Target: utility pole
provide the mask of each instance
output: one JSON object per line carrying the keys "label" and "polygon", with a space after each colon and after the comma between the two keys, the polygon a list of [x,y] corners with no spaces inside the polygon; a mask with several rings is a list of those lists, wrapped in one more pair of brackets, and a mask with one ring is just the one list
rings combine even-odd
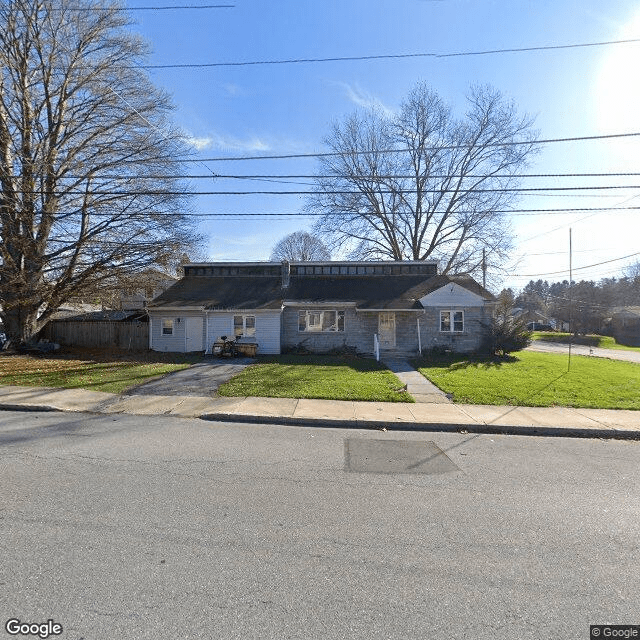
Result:
{"label": "utility pole", "polygon": [[486,274],[487,270],[486,259],[486,250],[487,249],[483,248],[482,253],[482,261],[483,283],[483,288],[487,289],[486,288]]}
{"label": "utility pole", "polygon": [[572,317],[573,313],[572,296],[572,230],[570,227],[569,232],[569,271],[570,275],[569,284],[569,329],[570,333],[569,342],[568,367],[568,372],[570,371],[573,329],[573,322]]}

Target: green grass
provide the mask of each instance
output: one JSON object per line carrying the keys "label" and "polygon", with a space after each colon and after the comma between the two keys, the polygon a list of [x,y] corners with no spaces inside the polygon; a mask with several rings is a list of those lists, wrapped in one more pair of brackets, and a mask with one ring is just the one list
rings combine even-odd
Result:
{"label": "green grass", "polygon": [[151,378],[188,367],[195,361],[193,357],[171,358],[175,362],[168,362],[160,355],[157,362],[129,360],[104,361],[89,359],[72,359],[61,357],[36,357],[20,355],[8,355],[0,357],[0,385],[78,388],[114,393],[120,393]]}
{"label": "green grass", "polygon": [[574,344],[603,348],[620,350],[624,350],[640,352],[640,347],[634,347],[618,344],[613,337],[591,334],[574,336],[568,333],[536,331],[532,333],[532,340],[539,340],[556,343],[569,344],[570,340]]}
{"label": "green grass", "polygon": [[323,399],[401,402],[413,402],[413,398],[405,392],[398,392],[402,385],[395,375],[373,359],[355,357],[282,355],[258,357],[258,363],[250,366],[217,390],[219,394],[225,396],[246,396]]}
{"label": "green grass", "polygon": [[416,362],[420,372],[444,391],[453,394],[454,402],[474,404],[536,406],[565,406],[587,408],[625,409],[640,409],[640,364],[605,359],[574,356],[571,360],[571,370],[567,372],[567,355],[530,352],[519,352],[516,357],[499,360],[477,360],[454,356],[446,359]]}

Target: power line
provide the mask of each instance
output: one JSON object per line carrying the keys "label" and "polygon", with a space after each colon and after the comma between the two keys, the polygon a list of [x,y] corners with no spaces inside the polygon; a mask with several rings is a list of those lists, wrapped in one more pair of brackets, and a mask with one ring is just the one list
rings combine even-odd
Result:
{"label": "power line", "polygon": [[[160,156],[148,160],[152,161],[183,164],[209,162],[243,161],[258,160],[271,160],[313,158],[369,155],[373,154],[404,153],[410,149],[404,148],[396,148],[392,149],[364,150],[360,151],[356,150],[337,152],[312,152],[292,154],[279,154],[255,156],[233,156],[206,158],[180,158]],[[483,148],[496,147],[504,147],[526,145],[541,145],[545,144],[590,141],[640,137],[640,131],[623,133],[588,136],[582,136],[529,140],[510,141],[484,144],[478,146]],[[458,144],[435,147],[424,147],[423,152],[434,151],[454,150],[469,147],[469,145]],[[139,160],[122,160],[119,165],[139,164]]]}
{"label": "power line", "polygon": [[[216,174],[211,174],[143,175],[123,175],[107,174],[99,177],[103,179],[123,180],[140,179],[156,179],[160,180],[179,179],[246,179],[250,180],[267,179],[320,179],[324,178],[335,179],[347,179],[351,176],[336,174],[330,174],[324,175],[314,174]],[[640,176],[640,172],[627,172],[623,173],[569,173],[547,174],[493,174],[491,178],[570,178],[577,177],[581,178],[592,177],[635,177]],[[473,179],[489,177],[485,174],[476,174],[462,175],[456,174],[446,175],[432,175],[428,177],[434,179],[459,178],[465,177]],[[416,177],[411,175],[379,175],[375,176],[368,176],[369,179],[410,179]],[[84,176],[66,175],[64,179],[82,179]]]}
{"label": "power line", "polygon": [[[607,264],[624,260],[633,257],[640,255],[640,252],[636,252],[628,255],[613,259],[601,262],[574,268],[574,271],[587,269]],[[539,274],[525,274],[515,275],[512,277],[537,277],[553,275],[565,274],[570,271],[566,269],[561,271],[551,272]]]}
{"label": "power line", "polygon": [[[239,219],[250,218],[306,218],[310,219],[325,215],[324,213],[308,212],[287,213],[281,212],[197,212],[192,213],[188,212],[182,213],[178,215],[190,217]],[[553,214],[570,214],[581,211],[590,211],[593,209],[506,209],[504,210],[496,210],[491,213],[509,214],[516,216],[529,216]],[[617,211],[640,210],[640,207],[613,207],[609,208],[599,208],[595,211]],[[177,214],[168,213],[163,215],[177,215]],[[332,215],[342,215],[340,214],[329,214]]]}
{"label": "power line", "polygon": [[173,10],[214,9],[235,8],[236,5],[176,5],[174,6],[148,6],[126,7],[117,7],[111,6],[102,8],[94,7],[73,7],[61,9],[52,8],[50,11],[56,11],[91,12],[103,10],[104,11],[120,11],[124,12],[133,11],[150,11]]}
{"label": "power line", "polygon": [[[278,196],[293,195],[297,196],[318,194],[327,195],[362,195],[363,191],[345,190],[299,191],[285,190],[281,191],[269,190],[215,191],[172,191],[159,189],[157,190],[136,190],[134,195],[149,196],[205,195],[228,196],[263,195]],[[472,189],[472,193],[523,193],[556,191],[612,190],[625,189],[640,189],[640,185],[631,185],[625,186],[613,185],[607,186],[553,187],[514,187],[486,189]],[[451,189],[375,189],[375,194],[394,194],[400,192],[404,194],[430,193],[435,194],[454,193],[460,190],[452,187]],[[90,192],[94,195],[102,196],[109,195],[117,196],[132,195],[133,191],[119,191],[115,190],[101,191],[97,190]],[[21,190],[15,190],[14,193],[20,193],[30,195],[40,195],[50,193],[45,191]],[[63,191],[64,195],[85,195],[86,191],[80,190],[78,191]]]}
{"label": "power line", "polygon": [[141,65],[145,69],[209,68],[258,66],[296,64],[378,60],[395,59],[428,58],[438,59],[456,57],[491,55],[498,54],[558,50],[628,44],[640,42],[640,38],[620,40],[569,44],[496,49],[462,52],[443,53],[425,52],[401,54],[390,54],[312,58],[295,58],[270,60],[236,61],[205,63],[184,63],[157,65]]}
{"label": "power line", "polygon": [[[206,161],[211,162],[258,160],[287,159],[314,158],[395,153],[405,153],[408,149],[397,148],[395,149],[384,149],[360,151],[356,150],[339,152],[327,152],[250,156],[233,156],[198,159],[185,159],[157,158],[156,160],[185,163]],[[640,136],[640,132],[625,133],[588,136],[584,136],[533,140],[511,141],[478,145],[483,148],[494,147],[502,147],[526,145],[538,145],[556,143],[591,141],[636,137]],[[468,148],[464,143],[456,145],[448,145],[437,147],[425,147],[423,151],[441,151]]]}
{"label": "power line", "polygon": [[[520,257],[520,259],[527,257],[536,256],[559,255],[567,255],[569,251],[565,250],[566,251],[541,252],[531,253],[527,252]],[[610,249],[596,248],[591,249],[573,250],[573,253],[595,253],[604,251]]]}

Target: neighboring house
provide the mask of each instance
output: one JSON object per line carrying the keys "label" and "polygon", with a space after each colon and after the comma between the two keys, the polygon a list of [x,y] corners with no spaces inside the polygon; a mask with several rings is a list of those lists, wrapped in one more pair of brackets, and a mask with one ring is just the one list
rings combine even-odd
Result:
{"label": "neighboring house", "polygon": [[438,275],[436,262],[344,262],[214,263],[184,265],[185,277],[147,305],[150,321],[150,349],[162,351],[210,351],[214,342],[222,336],[242,335],[244,341],[257,342],[259,354],[276,354],[299,346],[314,352],[325,352],[335,348],[350,347],[364,354],[374,354],[376,341],[382,351],[410,354],[438,346],[466,353],[478,349],[493,316],[495,297],[467,275],[455,276]]}
{"label": "neighboring house", "polygon": [[640,346],[640,307],[636,306],[624,307],[616,308],[611,318],[611,329],[616,342],[624,345],[633,346]]}
{"label": "neighboring house", "polygon": [[517,307],[512,309],[511,314],[514,319],[525,319],[527,324],[527,329],[531,331],[536,330],[554,330],[556,326],[556,321],[535,310],[528,310]]}
{"label": "neighboring house", "polygon": [[139,311],[144,309],[147,303],[152,300],[177,282],[179,279],[156,269],[148,269],[135,276],[139,286],[125,288],[120,294],[119,306],[122,311]]}

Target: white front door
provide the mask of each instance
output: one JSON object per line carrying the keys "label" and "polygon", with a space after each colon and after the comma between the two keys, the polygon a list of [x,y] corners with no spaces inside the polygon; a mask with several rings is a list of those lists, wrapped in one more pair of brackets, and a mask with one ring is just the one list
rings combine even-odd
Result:
{"label": "white front door", "polygon": [[395,348],[396,344],[396,337],[395,314],[394,312],[379,312],[379,327],[378,332],[379,336],[380,348],[385,349]]}
{"label": "white front door", "polygon": [[185,352],[201,351],[204,350],[203,337],[204,319],[201,317],[186,317],[185,335],[186,339]]}

